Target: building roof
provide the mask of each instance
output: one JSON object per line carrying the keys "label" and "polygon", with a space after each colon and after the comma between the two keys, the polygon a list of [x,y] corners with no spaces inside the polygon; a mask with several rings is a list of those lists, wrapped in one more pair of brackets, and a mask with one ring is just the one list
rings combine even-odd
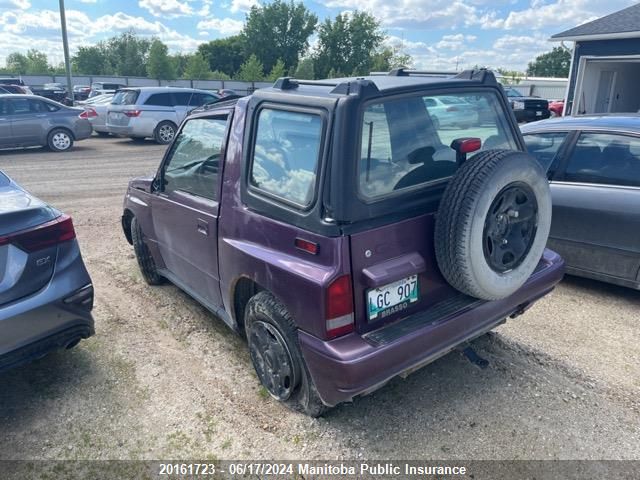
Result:
{"label": "building roof", "polygon": [[551,131],[592,130],[598,130],[640,133],[640,115],[636,114],[611,114],[607,115],[587,115],[560,117],[534,122],[521,126],[521,130],[523,134],[535,132]]}
{"label": "building roof", "polygon": [[555,41],[564,40],[578,41],[583,40],[601,40],[640,37],[640,3],[639,3],[595,20],[554,35],[550,38]]}

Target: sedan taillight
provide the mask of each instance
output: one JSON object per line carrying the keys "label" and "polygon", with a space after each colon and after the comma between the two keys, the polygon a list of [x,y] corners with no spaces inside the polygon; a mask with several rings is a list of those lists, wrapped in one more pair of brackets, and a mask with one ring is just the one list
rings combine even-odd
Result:
{"label": "sedan taillight", "polygon": [[81,118],[85,119],[97,117],[98,115],[94,108],[88,107],[81,114],[80,112],[79,118]]}
{"label": "sedan taillight", "polygon": [[0,237],[0,246],[7,244],[12,244],[17,246],[27,252],[34,252],[67,241],[74,239],[76,236],[73,225],[72,218],[68,215],[61,215],[61,216],[49,222],[37,226],[30,229],[14,233],[6,236]]}

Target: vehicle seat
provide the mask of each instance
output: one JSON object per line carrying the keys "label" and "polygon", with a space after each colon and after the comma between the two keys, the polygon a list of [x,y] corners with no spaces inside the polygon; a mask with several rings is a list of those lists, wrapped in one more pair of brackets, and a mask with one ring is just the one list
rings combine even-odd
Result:
{"label": "vehicle seat", "polygon": [[425,146],[412,151],[408,156],[408,162],[411,164],[423,164],[412,170],[402,177],[394,187],[394,190],[397,190],[433,180],[450,176],[456,171],[456,165],[454,162],[444,161],[434,161],[433,156],[436,150],[431,146]]}

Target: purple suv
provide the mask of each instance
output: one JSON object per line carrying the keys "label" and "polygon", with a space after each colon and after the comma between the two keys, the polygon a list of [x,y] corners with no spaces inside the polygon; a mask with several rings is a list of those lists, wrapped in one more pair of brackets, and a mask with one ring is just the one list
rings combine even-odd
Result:
{"label": "purple suv", "polygon": [[[168,280],[184,290],[247,339],[251,358],[261,383],[273,397],[306,414],[317,417],[327,408],[378,388],[397,375],[415,370],[524,311],[553,288],[563,275],[563,260],[545,247],[552,215],[549,188],[539,164],[524,152],[524,144],[506,96],[489,71],[468,71],[451,78],[430,78],[400,68],[386,76],[318,81],[278,80],[272,88],[257,90],[253,95],[200,108],[186,118],[154,177],[131,180],[126,196],[122,224],[146,281],[152,285]],[[468,116],[459,108],[459,121],[435,122],[427,99],[446,97],[460,104],[483,105],[482,115]]]}

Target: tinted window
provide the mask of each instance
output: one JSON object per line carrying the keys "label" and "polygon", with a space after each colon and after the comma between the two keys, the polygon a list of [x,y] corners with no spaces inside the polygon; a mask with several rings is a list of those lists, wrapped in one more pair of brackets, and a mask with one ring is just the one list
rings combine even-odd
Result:
{"label": "tinted window", "polygon": [[565,139],[567,134],[566,132],[550,132],[546,133],[536,133],[524,135],[524,139],[529,153],[535,157],[545,170],[548,170],[557,154]]}
{"label": "tinted window", "polygon": [[25,98],[20,98],[16,99],[12,99],[10,100],[13,112],[13,114],[21,114],[30,113],[30,104],[29,99]]}
{"label": "tinted window", "polygon": [[4,100],[0,99],[0,115],[4,115],[9,113],[9,111],[8,102]]}
{"label": "tinted window", "polygon": [[362,127],[360,158],[358,169],[360,193],[372,199],[430,182],[450,177],[456,170],[456,152],[449,146],[454,139],[464,137],[479,137],[482,141],[482,150],[499,148],[517,149],[516,142],[498,98],[494,93],[483,92],[455,95],[403,98],[369,105],[365,110]]}
{"label": "tinted window", "polygon": [[178,190],[211,199],[217,199],[217,179],[221,160],[220,156],[224,141],[224,136],[227,120],[226,116],[216,118],[204,118],[192,119],[185,123],[172,148],[169,162],[165,164],[164,179],[165,183],[164,190],[168,192]]}
{"label": "tinted window", "polygon": [[135,90],[121,90],[116,92],[111,101],[112,104],[117,105],[134,105],[139,95],[139,91]]}
{"label": "tinted window", "polygon": [[640,139],[635,137],[612,134],[590,133],[582,133],[580,136],[566,168],[565,179],[569,181],[634,186],[640,186]]}
{"label": "tinted window", "polygon": [[174,92],[173,95],[175,100],[175,104],[178,105],[182,106],[186,106],[190,105],[190,102],[194,96],[198,95],[200,95],[195,93],[189,92]]}
{"label": "tinted window", "polygon": [[170,93],[160,93],[156,94],[153,94],[146,100],[145,104],[155,106],[174,106],[174,102]]}
{"label": "tinted window", "polygon": [[302,207],[310,205],[314,195],[322,132],[322,121],[320,116],[316,114],[283,111],[264,108],[260,111],[250,176],[251,184],[257,188]]}

